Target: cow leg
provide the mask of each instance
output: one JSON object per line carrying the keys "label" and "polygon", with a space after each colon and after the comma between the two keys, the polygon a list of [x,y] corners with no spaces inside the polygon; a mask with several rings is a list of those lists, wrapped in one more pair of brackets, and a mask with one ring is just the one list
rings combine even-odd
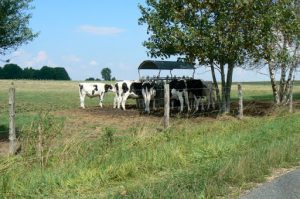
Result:
{"label": "cow leg", "polygon": [[84,109],[85,107],[84,102],[85,98],[85,94],[81,94],[80,92],[80,107]]}
{"label": "cow leg", "polygon": [[123,99],[123,95],[119,94],[118,97],[117,104],[117,108],[120,109],[121,108],[121,104]]}
{"label": "cow leg", "polygon": [[203,98],[202,97],[198,98],[200,99],[201,105],[201,111],[204,111],[204,107]]}
{"label": "cow leg", "polygon": [[117,108],[118,102],[118,94],[116,94],[114,98],[113,108]]}
{"label": "cow leg", "polygon": [[174,106],[175,100],[173,99],[171,99],[171,109],[174,110]]}
{"label": "cow leg", "polygon": [[147,99],[147,112],[150,113],[150,104],[151,100],[151,96],[148,92]]}
{"label": "cow leg", "polygon": [[195,101],[194,103],[195,105],[195,109],[194,113],[198,111],[199,107],[199,100],[195,95],[194,98]]}
{"label": "cow leg", "polygon": [[157,110],[156,109],[155,101],[157,100],[153,99],[153,110]]}
{"label": "cow leg", "polygon": [[191,110],[189,103],[188,92],[187,91],[183,91],[183,96],[184,94],[186,104],[188,109],[188,112],[192,111]]}
{"label": "cow leg", "polygon": [[150,113],[150,111],[149,104],[150,104],[149,100],[150,100],[147,93],[148,91],[144,89],[143,88],[142,93],[144,101],[145,108],[145,112]]}
{"label": "cow leg", "polygon": [[211,97],[210,94],[207,98],[207,109],[208,111],[211,105]]}
{"label": "cow leg", "polygon": [[129,92],[126,92],[123,96],[121,101],[121,105],[123,110],[126,110],[125,105],[126,102],[128,97],[129,97],[130,93],[129,95]]}
{"label": "cow leg", "polygon": [[99,105],[102,109],[103,105],[102,102],[103,104],[104,92],[100,94],[99,99],[100,103],[99,101]]}
{"label": "cow leg", "polygon": [[180,112],[184,111],[183,110],[184,102],[183,94],[181,91],[178,95],[178,98],[180,102]]}

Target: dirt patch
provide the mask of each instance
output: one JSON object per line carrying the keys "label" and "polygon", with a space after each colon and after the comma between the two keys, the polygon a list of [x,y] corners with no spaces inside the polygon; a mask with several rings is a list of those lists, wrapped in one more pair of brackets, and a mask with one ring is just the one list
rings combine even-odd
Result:
{"label": "dirt patch", "polygon": [[9,142],[4,141],[0,141],[0,156],[7,155],[9,151]]}

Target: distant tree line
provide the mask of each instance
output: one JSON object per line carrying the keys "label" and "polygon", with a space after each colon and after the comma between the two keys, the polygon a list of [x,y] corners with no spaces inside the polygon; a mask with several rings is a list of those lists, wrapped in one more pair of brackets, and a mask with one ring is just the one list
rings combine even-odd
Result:
{"label": "distant tree line", "polygon": [[46,66],[43,66],[40,70],[29,67],[23,69],[19,66],[16,64],[7,64],[2,67],[0,67],[0,79],[20,79],[41,80],[70,80],[70,78],[65,68],[61,67],[54,67],[54,68]]}
{"label": "distant tree line", "polygon": [[[111,77],[111,69],[107,67],[105,69],[104,67],[101,71],[101,74],[104,81],[116,81],[116,78],[115,77]],[[101,79],[92,77],[88,77],[90,78],[85,79],[85,81],[101,81]]]}

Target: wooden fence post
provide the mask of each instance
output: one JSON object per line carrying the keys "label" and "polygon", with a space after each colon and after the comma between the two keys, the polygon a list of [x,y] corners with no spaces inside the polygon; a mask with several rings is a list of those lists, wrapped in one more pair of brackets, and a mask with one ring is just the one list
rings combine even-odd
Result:
{"label": "wooden fence post", "polygon": [[16,136],[15,119],[15,88],[13,82],[12,82],[11,86],[9,89],[9,103],[8,101],[9,107],[9,154],[12,155],[16,153]]}
{"label": "wooden fence post", "polygon": [[170,97],[169,84],[165,82],[164,87],[164,127],[165,129],[169,127],[169,123],[170,107]]}
{"label": "wooden fence post", "polygon": [[239,97],[238,105],[239,103],[238,118],[241,119],[242,119],[243,115],[243,97],[242,88],[241,84],[238,84],[238,99]]}

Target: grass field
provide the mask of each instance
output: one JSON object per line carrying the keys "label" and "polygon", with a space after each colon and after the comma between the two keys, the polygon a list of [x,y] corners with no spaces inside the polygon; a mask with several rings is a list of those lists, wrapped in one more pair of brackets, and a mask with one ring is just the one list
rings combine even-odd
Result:
{"label": "grass field", "polygon": [[[78,82],[66,81],[20,81],[14,81],[16,89],[16,120],[22,146],[21,151],[16,157],[0,156],[0,198],[162,198],[236,198],[246,189],[250,188],[255,183],[264,181],[274,168],[290,167],[300,165],[300,114],[298,108],[292,115],[281,109],[274,113],[259,115],[247,114],[243,120],[239,120],[232,116],[204,117],[195,117],[189,118],[177,116],[171,118],[171,127],[165,131],[162,127],[162,117],[143,115],[134,109],[130,109],[125,112],[111,109],[113,97],[110,93],[105,100],[103,109],[99,110],[97,99],[86,99],[88,109],[79,109]],[[254,105],[253,100],[268,104],[272,99],[270,84],[263,82],[258,83],[243,83],[246,103]],[[0,97],[0,133],[7,130],[7,94],[11,81],[0,80]],[[295,89],[295,99],[298,103],[300,99],[300,87],[297,82]],[[232,85],[233,102],[236,97],[236,85]],[[0,148],[7,145],[6,141],[0,139]],[[39,143],[43,145],[43,152],[40,153]],[[41,142],[39,138],[39,132],[45,139]]]}

